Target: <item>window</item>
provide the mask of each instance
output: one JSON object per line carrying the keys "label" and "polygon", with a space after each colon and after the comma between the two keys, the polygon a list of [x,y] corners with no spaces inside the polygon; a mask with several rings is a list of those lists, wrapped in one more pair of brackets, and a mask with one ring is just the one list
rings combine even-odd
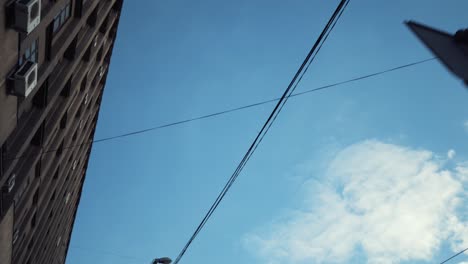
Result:
{"label": "window", "polygon": [[[29,251],[30,250],[31,250],[33,246],[34,242],[34,238],[32,237],[30,241],[30,242],[27,247]],[[30,260],[29,259],[27,262],[28,264],[32,262]]]}
{"label": "window", "polygon": [[60,122],[60,128],[62,129],[66,128],[67,120],[68,112],[65,112]]}
{"label": "window", "polygon": [[0,147],[0,176],[4,175],[3,174],[3,159],[5,155],[4,154],[6,153],[4,153],[6,150],[2,144]]}
{"label": "window", "polygon": [[59,171],[59,169],[57,169],[53,177],[54,180],[58,179]]}
{"label": "window", "polygon": [[82,103],[76,113],[76,118],[79,118],[81,115],[83,107],[83,105]]}
{"label": "window", "polygon": [[88,62],[90,60],[91,52],[91,47],[92,49],[91,43],[90,45],[87,49],[85,53],[82,58],[83,61]]}
{"label": "window", "polygon": [[70,61],[74,60],[75,58],[77,43],[77,38],[75,37],[71,43],[69,45],[64,53],[64,58]]}
{"label": "window", "polygon": [[87,24],[92,27],[94,27],[96,25],[97,19],[97,14],[100,2],[99,1],[95,8],[90,15],[87,20]]}
{"label": "window", "polygon": [[55,189],[50,199],[50,201],[54,201],[55,199],[56,194],[56,190]]}
{"label": "window", "polygon": [[109,19],[111,12],[110,12],[102,23],[99,30],[100,30],[101,33],[106,33],[107,27],[108,29]]}
{"label": "window", "polygon": [[61,96],[65,97],[69,97],[71,94],[71,85],[72,87],[71,83],[72,79],[73,76],[70,76],[69,80],[67,82],[60,93]]}
{"label": "window", "polygon": [[86,89],[87,81],[87,72],[82,80],[80,88],[81,91],[84,91]]}
{"label": "window", "polygon": [[35,177],[38,178],[41,176],[41,160],[40,160],[36,163],[35,170]]}
{"label": "window", "polygon": [[98,52],[96,57],[96,61],[99,62],[101,61],[103,54],[103,47],[101,47]]}
{"label": "window", "polygon": [[31,144],[37,146],[41,146],[43,142],[44,136],[45,126],[45,122],[44,120],[42,124],[41,124],[31,140]]}
{"label": "window", "polygon": [[24,64],[27,61],[38,62],[38,39],[37,39],[33,41],[29,47],[27,47],[22,56],[19,57],[19,64],[20,66]]}
{"label": "window", "polygon": [[56,151],[56,155],[57,157],[61,155],[63,151],[64,144],[63,140],[60,145]]}
{"label": "window", "polygon": [[35,212],[31,220],[31,228],[34,228],[36,225],[36,214]]}
{"label": "window", "polygon": [[[16,206],[16,202],[19,201],[22,196],[26,191],[28,187],[30,184],[30,178],[29,176],[26,180],[25,184],[19,188],[18,187],[17,195],[16,193],[14,200]],[[16,208],[15,209],[16,211]]]}
{"label": "window", "polygon": [[63,26],[70,16],[71,10],[71,5],[69,0],[67,3],[59,12],[54,18],[53,23],[53,33],[57,33]]}
{"label": "window", "polygon": [[48,81],[46,80],[41,86],[34,96],[33,101],[33,105],[38,108],[42,109],[43,108],[47,105],[47,95],[48,85]]}
{"label": "window", "polygon": [[38,188],[35,193],[33,197],[33,206],[36,206],[38,202],[39,196],[39,188]]}

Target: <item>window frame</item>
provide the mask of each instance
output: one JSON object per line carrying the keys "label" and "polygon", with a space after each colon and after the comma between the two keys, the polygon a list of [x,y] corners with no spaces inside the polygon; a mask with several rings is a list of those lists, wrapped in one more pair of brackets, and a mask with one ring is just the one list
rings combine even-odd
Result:
{"label": "window frame", "polygon": [[37,37],[30,45],[30,46],[25,49],[21,56],[19,56],[18,61],[18,65],[21,67],[25,62],[29,60],[33,62],[38,63],[39,51],[38,53],[39,40]]}
{"label": "window frame", "polygon": [[71,0],[68,0],[67,2],[54,17],[53,21],[52,22],[52,34],[55,35],[59,32],[61,31],[61,30],[69,19],[70,19],[72,6]]}

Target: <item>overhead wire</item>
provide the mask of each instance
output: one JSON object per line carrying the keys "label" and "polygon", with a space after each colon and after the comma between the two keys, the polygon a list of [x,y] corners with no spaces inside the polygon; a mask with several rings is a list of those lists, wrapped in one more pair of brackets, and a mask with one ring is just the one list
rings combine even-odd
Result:
{"label": "overhead wire", "polygon": [[309,62],[313,55],[315,59],[318,46],[321,47],[321,43],[325,40],[329,33],[330,28],[334,28],[335,22],[341,16],[342,12],[350,0],[342,0],[331,17],[329,21],[311,49],[300,67],[296,73],[280,99],[266,121],[234,172],[204,217],[175,260],[173,264],[178,264],[191,244],[198,235],[225,196],[256,149],[281,111],[288,98],[297,86],[300,81],[305,74],[304,69],[310,65]]}
{"label": "overhead wire", "polygon": [[453,255],[447,259],[441,262],[440,264],[442,264],[446,263],[451,260],[467,251],[468,251],[468,248],[466,248],[457,253]]}
{"label": "overhead wire", "polygon": [[[247,109],[279,101],[281,98],[276,98],[272,99],[266,100],[255,103],[233,108],[196,117],[190,118],[161,125],[112,136],[81,143],[64,147],[63,150],[75,149],[84,145],[91,145],[89,144],[104,142],[150,132],[187,123],[201,120]],[[434,57],[422,60],[421,60],[380,71],[346,80],[310,89],[301,92],[293,93],[287,97],[290,98],[300,96],[319,91],[366,79],[389,73],[395,71],[425,63],[437,59]],[[34,155],[36,154],[28,154],[15,157],[5,157],[5,160],[15,160]],[[51,149],[47,150],[42,150],[42,154],[47,154],[56,152],[60,149]]]}

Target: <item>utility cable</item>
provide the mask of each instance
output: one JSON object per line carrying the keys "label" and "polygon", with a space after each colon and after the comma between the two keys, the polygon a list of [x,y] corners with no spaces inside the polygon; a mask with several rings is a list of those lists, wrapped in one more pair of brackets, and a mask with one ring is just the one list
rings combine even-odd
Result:
{"label": "utility cable", "polygon": [[265,135],[269,128],[280,112],[288,98],[297,86],[298,79],[303,76],[303,72],[311,58],[317,50],[321,43],[328,34],[328,32],[349,1],[347,0],[342,0],[317,40],[293,78],[277,104],[263,126],[236,169],[217,198],[208,211],[203,219],[181,251],[174,262],[174,264],[178,264],[181,259],[184,255],[188,248],[197,236],[216,209],[228,191],[235,181],[257,147]]}
{"label": "utility cable", "polygon": [[[209,114],[160,125],[149,128],[103,138],[79,144],[72,145],[62,148],[66,150],[78,148],[84,145],[91,145],[89,144],[104,142],[113,140],[132,136],[166,128],[201,120],[247,109],[279,101],[280,97],[242,106],[221,111]],[[406,64],[380,71],[350,79],[310,89],[289,95],[288,98],[305,95],[311,93],[332,88],[338,86],[386,74],[395,71],[415,66],[437,59],[434,57]],[[14,160],[29,156],[27,155],[21,155],[21,156],[10,158],[6,157],[5,160]],[[49,149],[51,150],[42,151],[42,154],[54,153],[59,149]]]}
{"label": "utility cable", "polygon": [[468,251],[468,248],[465,248],[465,249],[459,252],[452,256],[440,263],[441,264],[447,263],[449,261],[465,252]]}

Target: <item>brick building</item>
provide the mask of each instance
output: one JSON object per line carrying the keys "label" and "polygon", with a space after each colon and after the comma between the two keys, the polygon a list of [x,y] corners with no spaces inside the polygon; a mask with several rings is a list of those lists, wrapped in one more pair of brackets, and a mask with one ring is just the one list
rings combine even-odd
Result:
{"label": "brick building", "polygon": [[0,264],[49,264],[64,263],[84,181],[99,110],[119,21],[123,0],[0,0],[0,127]]}

